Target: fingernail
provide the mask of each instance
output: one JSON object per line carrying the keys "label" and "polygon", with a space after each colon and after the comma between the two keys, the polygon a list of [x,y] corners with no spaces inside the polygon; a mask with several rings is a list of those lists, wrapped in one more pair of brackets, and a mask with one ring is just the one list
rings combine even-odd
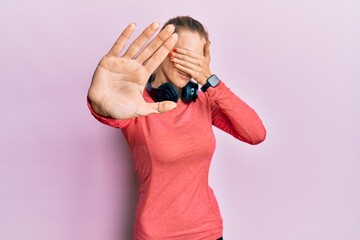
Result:
{"label": "fingernail", "polygon": [[174,47],[173,52],[177,53],[177,51]]}

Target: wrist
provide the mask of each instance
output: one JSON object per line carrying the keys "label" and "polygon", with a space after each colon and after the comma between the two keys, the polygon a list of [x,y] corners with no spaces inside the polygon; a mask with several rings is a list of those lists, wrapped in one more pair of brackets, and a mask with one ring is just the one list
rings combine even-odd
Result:
{"label": "wrist", "polygon": [[111,117],[108,114],[101,110],[101,108],[96,104],[89,99],[89,97],[86,99],[88,100],[88,104],[91,108],[92,111],[98,115],[102,116],[103,117]]}
{"label": "wrist", "polygon": [[212,74],[207,80],[205,84],[201,87],[201,89],[203,92],[207,92],[205,91],[210,87],[215,88],[220,83],[220,79],[214,74]]}
{"label": "wrist", "polygon": [[88,92],[87,98],[88,102],[91,107],[91,108],[94,112],[95,113],[104,117],[110,117],[110,115],[104,111],[99,95],[91,88],[90,88]]}
{"label": "wrist", "polygon": [[211,72],[207,72],[209,73],[204,74],[204,76],[199,83],[199,84],[204,85],[206,84],[208,80],[213,74]]}

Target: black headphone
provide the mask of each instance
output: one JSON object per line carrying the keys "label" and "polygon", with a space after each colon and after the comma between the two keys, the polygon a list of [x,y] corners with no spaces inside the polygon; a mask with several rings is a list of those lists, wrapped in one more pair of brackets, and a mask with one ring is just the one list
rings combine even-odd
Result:
{"label": "black headphone", "polygon": [[[155,102],[159,102],[168,100],[172,101],[177,102],[179,98],[179,92],[178,90],[172,83],[168,82],[161,84],[158,88],[154,88],[150,85],[154,80],[155,76],[156,75],[152,74],[146,84],[146,88],[152,98]],[[198,84],[194,82],[190,81],[182,88],[181,93],[181,99],[183,102],[188,104],[196,101],[198,93]]]}

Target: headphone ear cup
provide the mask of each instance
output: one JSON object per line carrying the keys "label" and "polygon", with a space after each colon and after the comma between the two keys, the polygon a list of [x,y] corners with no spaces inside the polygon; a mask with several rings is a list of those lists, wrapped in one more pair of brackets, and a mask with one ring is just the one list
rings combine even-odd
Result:
{"label": "headphone ear cup", "polygon": [[198,84],[194,82],[190,81],[182,88],[181,98],[183,102],[188,104],[192,102],[195,102],[197,98],[198,94]]}

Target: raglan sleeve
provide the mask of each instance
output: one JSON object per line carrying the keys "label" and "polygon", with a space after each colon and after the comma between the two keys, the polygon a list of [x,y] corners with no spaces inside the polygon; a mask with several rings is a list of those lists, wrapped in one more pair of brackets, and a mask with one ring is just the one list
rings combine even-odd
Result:
{"label": "raglan sleeve", "polygon": [[106,125],[116,128],[125,128],[134,123],[135,122],[135,118],[125,119],[116,119],[102,116],[96,113],[92,107],[89,99],[87,97],[87,105],[92,115],[100,122]]}
{"label": "raglan sleeve", "polygon": [[258,144],[265,140],[266,134],[266,130],[261,120],[255,110],[237,96],[225,85],[223,81],[220,81],[219,85],[214,88],[209,87],[205,93],[208,97],[210,103],[212,120],[213,125],[226,132],[238,139],[253,145]]}

